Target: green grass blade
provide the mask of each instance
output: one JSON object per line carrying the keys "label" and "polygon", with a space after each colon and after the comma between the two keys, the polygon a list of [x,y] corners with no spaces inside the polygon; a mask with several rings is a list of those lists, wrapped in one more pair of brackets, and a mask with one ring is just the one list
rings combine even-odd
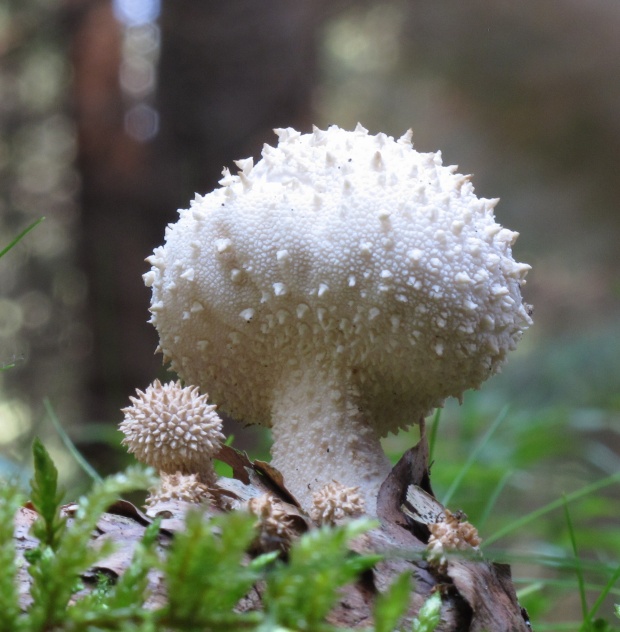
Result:
{"label": "green grass blade", "polygon": [[476,460],[478,456],[486,446],[495,432],[507,417],[509,408],[506,406],[501,411],[487,431],[483,436],[480,442],[470,454],[467,460],[453,481],[450,487],[442,500],[443,506],[448,506],[449,502],[456,492],[473,464]]}
{"label": "green grass blade", "polygon": [[[554,588],[574,592],[575,584],[574,579],[546,578],[515,577],[512,582],[517,585],[524,585],[516,591],[520,600],[522,596],[535,592],[542,587]],[[613,581],[603,584],[588,582],[584,584],[586,591],[600,593],[605,590],[607,591],[604,596],[605,598],[609,594],[615,597],[620,597],[620,587],[614,589],[614,584],[619,576],[613,576]],[[620,577],[620,566],[618,572]]]}
{"label": "green grass blade", "polygon": [[481,531],[498,499],[510,478],[515,473],[511,470],[507,470],[503,475],[496,485],[488,499],[480,518],[477,522],[477,527],[479,531]]}
{"label": "green grass blade", "polygon": [[613,484],[620,482],[620,471],[596,482],[585,486],[580,489],[565,495],[564,497],[551,502],[514,521],[497,531],[486,539],[483,546],[487,547],[492,543],[513,532],[518,530],[531,523],[543,516],[563,506],[565,502],[572,502],[589,495]]}
{"label": "green grass blade", "polygon": [[[517,599],[522,603],[523,599],[531,594],[535,594],[541,591],[546,585],[545,581],[541,580],[530,580],[527,585],[520,589],[516,590]],[[571,581],[570,587],[572,588],[573,584]]]}
{"label": "green grass blade", "polygon": [[429,462],[432,463],[434,451],[439,424],[441,417],[441,413],[442,409],[437,408],[434,415],[431,423],[431,427],[429,439]]}
{"label": "green grass blade", "polygon": [[92,466],[86,461],[64,429],[53,408],[51,403],[48,398],[45,398],[43,402],[46,411],[54,427],[65,446],[80,466],[93,481],[97,482],[101,482],[102,478]]}
{"label": "green grass blade", "polygon": [[616,569],[603,589],[596,600],[594,604],[588,613],[588,621],[591,622],[607,596],[612,590],[616,583],[620,578],[620,564]]}
{"label": "green grass blade", "polygon": [[588,610],[583,573],[583,571],[579,562],[579,556],[574,528],[568,507],[568,503],[565,495],[563,495],[564,507],[564,511],[568,530],[572,549],[576,565],[575,568],[579,592],[582,615],[584,622],[581,628],[581,630],[587,629],[588,623],[587,624]]}
{"label": "green grass blade", "polygon": [[46,218],[42,217],[37,220],[31,224],[14,238],[4,249],[0,251],[0,258],[8,252],[32,230]]}
{"label": "green grass blade", "polygon": [[[548,555],[535,551],[525,554],[515,553],[513,550],[503,551],[499,549],[493,549],[492,554],[493,561],[500,563],[529,565],[538,566],[558,571],[562,571],[574,573],[575,569],[575,561],[573,557]],[[579,562],[583,571],[588,573],[609,575],[614,572],[616,568],[615,564],[610,566],[609,564],[596,560],[583,559]]]}
{"label": "green grass blade", "polygon": [[574,632],[578,627],[579,623],[575,621],[558,623],[538,623],[536,626],[536,632]]}

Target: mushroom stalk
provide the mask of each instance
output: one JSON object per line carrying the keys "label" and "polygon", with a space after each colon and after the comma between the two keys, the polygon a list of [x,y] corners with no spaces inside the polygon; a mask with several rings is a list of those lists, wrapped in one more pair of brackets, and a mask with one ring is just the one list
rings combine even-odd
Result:
{"label": "mushroom stalk", "polygon": [[307,512],[312,505],[312,494],[327,484],[335,481],[346,486],[357,487],[364,499],[367,514],[375,516],[377,495],[380,486],[390,471],[390,464],[382,449],[379,435],[359,404],[359,393],[337,368],[326,369],[311,365],[284,374],[275,391],[272,408],[273,464],[284,476],[285,484]]}

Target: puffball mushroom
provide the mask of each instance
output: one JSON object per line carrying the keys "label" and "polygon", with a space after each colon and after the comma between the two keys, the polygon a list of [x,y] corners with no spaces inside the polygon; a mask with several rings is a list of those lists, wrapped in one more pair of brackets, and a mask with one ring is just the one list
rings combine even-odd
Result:
{"label": "puffball mushroom", "polygon": [[154,250],[144,281],[152,289],[151,320],[160,334],[160,349],[178,375],[210,392],[214,401],[235,418],[271,427],[273,465],[281,471],[288,488],[307,511],[312,507],[312,493],[333,481],[348,487],[359,487],[369,514],[375,514],[377,490],[391,468],[380,446],[380,437],[416,422],[451,395],[458,398],[496,372],[531,321],[519,289],[530,266],[515,262],[510,249],[518,234],[501,227],[494,219],[495,200],[477,198],[469,177],[457,174],[456,167],[442,166],[441,153],[418,153],[411,144],[411,130],[398,140],[383,134],[371,135],[360,125],[352,132],[334,126],[305,135],[292,129],[277,129],[278,147],[264,146],[261,159],[255,166],[251,158],[237,162],[240,171],[234,176],[225,168],[219,188],[195,200],[166,231],[165,245]]}
{"label": "puffball mushroom", "polygon": [[209,492],[207,486],[198,480],[197,474],[183,474],[179,472],[172,474],[161,472],[159,484],[148,489],[149,495],[146,500],[145,505],[149,508],[155,507],[160,504],[176,500],[191,504],[208,503],[213,502],[213,498]]}
{"label": "puffball mushroom", "polygon": [[144,391],[137,390],[137,397],[130,397],[132,405],[123,409],[124,417],[119,429],[126,435],[122,442],[140,461],[168,474],[195,474],[201,483],[212,484],[216,479],[212,459],[218,451],[225,438],[221,431],[223,422],[215,410],[216,406],[207,403],[207,395],[201,395],[196,387],[183,387],[180,382],[171,382],[163,385],[157,379]]}
{"label": "puffball mushroom", "polygon": [[346,487],[333,481],[317,491],[313,493],[313,504],[309,513],[313,521],[320,525],[325,524],[334,525],[343,520],[349,518],[361,516],[364,512],[364,499],[360,496],[358,487]]}
{"label": "puffball mushroom", "polygon": [[258,530],[257,545],[264,550],[288,549],[291,543],[299,533],[295,528],[294,522],[280,501],[272,493],[266,493],[250,499],[247,504],[247,508],[250,513],[258,518],[256,525]]}
{"label": "puffball mushroom", "polygon": [[441,566],[445,566],[447,559],[446,554],[451,551],[458,551],[477,550],[482,541],[473,525],[462,518],[446,509],[444,515],[439,522],[428,524],[430,535],[426,549],[428,560]]}

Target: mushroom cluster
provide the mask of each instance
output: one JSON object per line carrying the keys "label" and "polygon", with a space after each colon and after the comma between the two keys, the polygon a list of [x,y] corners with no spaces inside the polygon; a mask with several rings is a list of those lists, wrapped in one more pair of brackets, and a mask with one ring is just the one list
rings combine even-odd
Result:
{"label": "mushroom cluster", "polygon": [[152,289],[151,320],[160,335],[160,351],[182,379],[207,391],[223,410],[240,420],[271,427],[273,465],[282,471],[286,485],[305,509],[312,507],[312,493],[335,481],[347,487],[359,487],[368,513],[374,514],[378,489],[391,467],[380,446],[380,437],[416,422],[451,395],[458,398],[496,372],[531,321],[519,291],[530,266],[515,261],[510,250],[518,234],[502,227],[493,218],[496,201],[477,197],[469,178],[442,164],[440,153],[421,153],[412,148],[410,131],[397,140],[383,134],[371,135],[360,124],[353,132],[334,127],[304,135],[292,129],[278,129],[278,147],[265,146],[256,166],[251,158],[237,162],[240,171],[234,176],[226,168],[219,188],[195,200],[166,231],[165,244],[154,251],[144,281]]}

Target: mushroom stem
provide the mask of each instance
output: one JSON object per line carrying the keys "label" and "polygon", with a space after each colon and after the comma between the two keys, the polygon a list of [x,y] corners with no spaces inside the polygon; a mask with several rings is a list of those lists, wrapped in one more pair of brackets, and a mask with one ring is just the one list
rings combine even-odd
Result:
{"label": "mushroom stem", "polygon": [[312,367],[291,371],[283,376],[275,393],[272,409],[272,463],[283,474],[285,484],[306,512],[312,507],[312,494],[327,484],[335,481],[345,486],[358,487],[364,499],[367,514],[375,516],[377,495],[380,486],[390,471],[390,464],[382,449],[379,435],[368,421],[359,405],[359,395],[338,369],[325,369]]}

